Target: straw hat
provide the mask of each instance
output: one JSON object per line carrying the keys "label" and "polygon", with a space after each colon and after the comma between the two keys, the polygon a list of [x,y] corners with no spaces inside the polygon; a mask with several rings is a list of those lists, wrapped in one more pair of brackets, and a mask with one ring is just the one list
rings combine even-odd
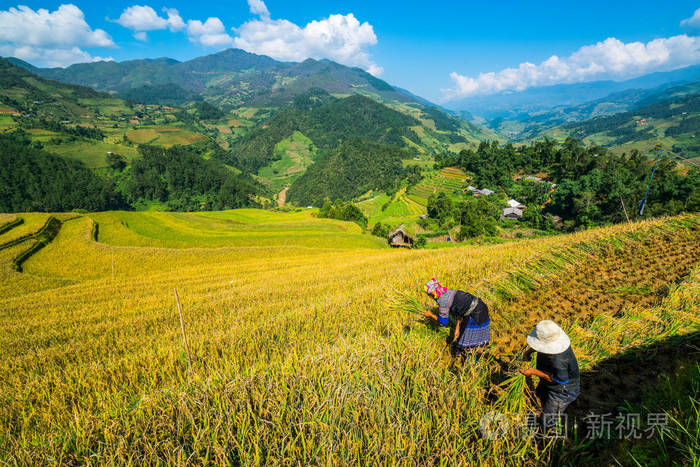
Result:
{"label": "straw hat", "polygon": [[527,344],[536,351],[547,354],[558,354],[564,352],[570,345],[570,339],[566,334],[557,324],[550,320],[544,320],[539,322],[527,337]]}

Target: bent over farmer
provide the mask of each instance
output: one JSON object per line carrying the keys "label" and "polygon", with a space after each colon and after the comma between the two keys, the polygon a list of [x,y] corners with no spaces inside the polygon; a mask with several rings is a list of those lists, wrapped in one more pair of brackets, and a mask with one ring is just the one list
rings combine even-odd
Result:
{"label": "bent over farmer", "polygon": [[536,368],[520,369],[521,373],[526,376],[538,376],[540,381],[536,389],[536,394],[540,400],[542,407],[540,424],[545,435],[559,423],[560,414],[578,397],[580,390],[580,379],[578,363],[570,344],[570,339],[562,329],[555,323],[549,320],[544,320],[539,322],[527,337],[528,348],[522,357],[528,362],[533,352],[537,352]]}
{"label": "bent over farmer", "polygon": [[449,348],[453,356],[464,356],[468,351],[488,345],[490,340],[490,323],[488,307],[480,298],[460,290],[448,289],[440,284],[440,282],[433,278],[425,284],[427,294],[437,302],[439,308],[438,315],[426,310],[425,316],[434,319],[440,326],[446,326],[450,324],[450,317],[454,322],[454,334]]}

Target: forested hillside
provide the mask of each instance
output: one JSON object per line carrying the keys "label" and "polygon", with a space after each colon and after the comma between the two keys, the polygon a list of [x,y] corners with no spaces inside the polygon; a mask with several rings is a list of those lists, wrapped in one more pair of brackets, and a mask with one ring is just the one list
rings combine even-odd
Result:
{"label": "forested hillside", "polygon": [[[110,176],[127,204],[133,207],[182,210],[211,209],[215,206],[244,205],[259,193],[268,196],[290,185],[310,167],[320,158],[332,157],[331,152],[348,141],[359,138],[350,148],[365,145],[372,154],[392,153],[396,160],[418,159],[428,164],[433,156],[447,150],[466,147],[480,130],[434,107],[396,101],[390,106],[359,93],[339,98],[317,86],[295,94],[290,103],[278,108],[239,108],[227,111],[198,95],[177,86],[151,84],[129,90],[169,98],[172,103],[188,102],[182,107],[145,105],[123,100],[81,86],[67,85],[39,77],[4,60],[6,72],[0,93],[8,110],[0,118],[6,132],[21,128],[23,136],[33,147],[82,162],[100,177]],[[245,195],[224,201],[211,187],[198,186],[194,177],[186,178],[187,183],[194,184],[189,191],[166,183],[168,169],[154,162],[151,156],[144,157],[144,145],[172,148],[172,157],[188,157],[187,164],[195,164],[193,156],[204,160],[200,169],[217,181],[221,176],[210,171],[210,159],[226,165],[231,173],[245,172],[255,174],[265,187],[254,184],[244,175],[235,181]],[[189,63],[191,70],[215,70],[229,63],[228,54],[218,54]],[[345,69],[332,63],[307,61],[299,65],[309,79],[319,79],[318,73],[328,67],[339,73]],[[350,200],[359,188],[344,183],[329,191],[323,187],[311,192]],[[174,65],[171,60],[147,60],[129,64],[127,74]],[[392,176],[371,185],[375,187],[395,187],[402,169],[391,162],[388,167],[375,167],[375,171],[387,170]],[[115,69],[113,63],[103,63],[96,67],[77,67],[90,71],[108,74]],[[378,89],[389,92],[390,86],[374,78],[366,78]],[[245,66],[254,65],[258,59],[244,54]],[[271,66],[269,59],[262,58],[260,63]],[[344,151],[350,158],[357,151]],[[127,184],[123,179],[136,177]]]}
{"label": "forested hillside", "polygon": [[31,141],[21,132],[0,135],[0,212],[28,212],[32,211],[61,212],[82,209],[93,211],[120,209],[127,207],[121,194],[117,191],[114,183],[99,176],[79,162],[53,155],[30,145]]}
{"label": "forested hillside", "polygon": [[308,137],[320,149],[330,149],[353,137],[359,136],[379,143],[406,146],[405,138],[419,145],[420,140],[410,127],[420,123],[416,120],[365,97],[356,95],[341,99],[336,99],[320,89],[315,89],[296,98],[293,104],[282,109],[260,128],[252,131],[233,145],[232,150],[236,155],[240,166],[255,171],[273,161],[275,156],[274,149],[276,144],[298,131]]}
{"label": "forested hillside", "polygon": [[401,161],[409,156],[407,152],[395,146],[380,144],[361,138],[350,138],[320,159],[295,181],[288,194],[291,201],[301,205],[313,204],[320,205],[324,198],[350,200],[369,190],[395,191],[405,174]]}
{"label": "forested hillside", "polygon": [[63,158],[36,147],[26,133],[21,130],[0,135],[0,212],[22,212],[33,211],[58,212],[79,209],[97,211],[143,207],[157,203],[171,210],[184,211],[226,209],[258,205],[257,196],[264,193],[264,188],[247,175],[234,173],[220,161],[203,159],[198,148],[179,146],[168,149],[151,146],[139,146],[140,157],[129,163],[118,155],[111,158],[109,171],[103,176],[87,168],[79,161]]}

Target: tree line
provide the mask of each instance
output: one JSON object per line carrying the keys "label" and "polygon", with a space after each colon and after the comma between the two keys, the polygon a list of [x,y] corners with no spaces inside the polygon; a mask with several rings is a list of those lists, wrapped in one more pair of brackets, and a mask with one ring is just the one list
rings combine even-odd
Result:
{"label": "tree line", "polygon": [[[476,150],[464,150],[457,154],[440,155],[436,161],[438,167],[457,166],[474,175],[472,185],[502,191],[512,196],[522,196],[521,202],[534,205],[530,211],[541,223],[547,214],[559,216],[568,221],[567,227],[574,228],[625,220],[624,205],[630,218],[638,218],[637,205],[645,193],[655,161],[635,150],[627,154],[616,154],[603,147],[585,145],[572,137],[560,144],[547,139],[527,145],[515,146],[511,144],[501,146],[496,142],[482,142]],[[700,168],[694,167],[686,171],[680,170],[676,162],[662,156],[651,183],[644,217],[677,214],[681,212],[700,210]],[[549,183],[521,181],[514,180],[517,174],[531,174],[543,172]]]}
{"label": "tree line", "polygon": [[32,145],[29,137],[22,131],[17,131],[7,134],[0,134],[0,212],[27,212],[32,211],[53,212],[70,211],[76,209],[95,211],[127,208],[124,198],[117,190],[113,181],[101,177],[86,167],[80,162],[51,154]]}

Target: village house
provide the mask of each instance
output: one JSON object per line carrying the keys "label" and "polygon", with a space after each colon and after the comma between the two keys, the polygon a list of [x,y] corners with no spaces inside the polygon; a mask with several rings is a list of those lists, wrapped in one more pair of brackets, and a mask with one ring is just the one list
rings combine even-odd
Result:
{"label": "village house", "polygon": [[539,177],[532,175],[529,175],[525,176],[516,176],[515,179],[516,181],[521,180],[533,181],[537,182],[541,182],[544,180],[540,177]]}
{"label": "village house", "polygon": [[484,196],[488,196],[494,193],[494,191],[484,188],[486,189],[479,189],[473,186],[469,185],[466,190],[473,192],[475,196],[484,195]]}
{"label": "village house", "polygon": [[519,202],[513,199],[509,199],[507,202],[508,206],[512,208],[517,208],[521,210],[525,210],[526,206]]}
{"label": "village house", "polygon": [[387,239],[390,246],[395,248],[399,247],[412,248],[413,245],[416,239],[405,231],[405,227],[403,224],[395,230],[387,235]]}
{"label": "village house", "polygon": [[517,220],[522,219],[523,215],[523,210],[520,209],[516,207],[508,207],[503,209],[501,217],[502,219],[506,219]]}

